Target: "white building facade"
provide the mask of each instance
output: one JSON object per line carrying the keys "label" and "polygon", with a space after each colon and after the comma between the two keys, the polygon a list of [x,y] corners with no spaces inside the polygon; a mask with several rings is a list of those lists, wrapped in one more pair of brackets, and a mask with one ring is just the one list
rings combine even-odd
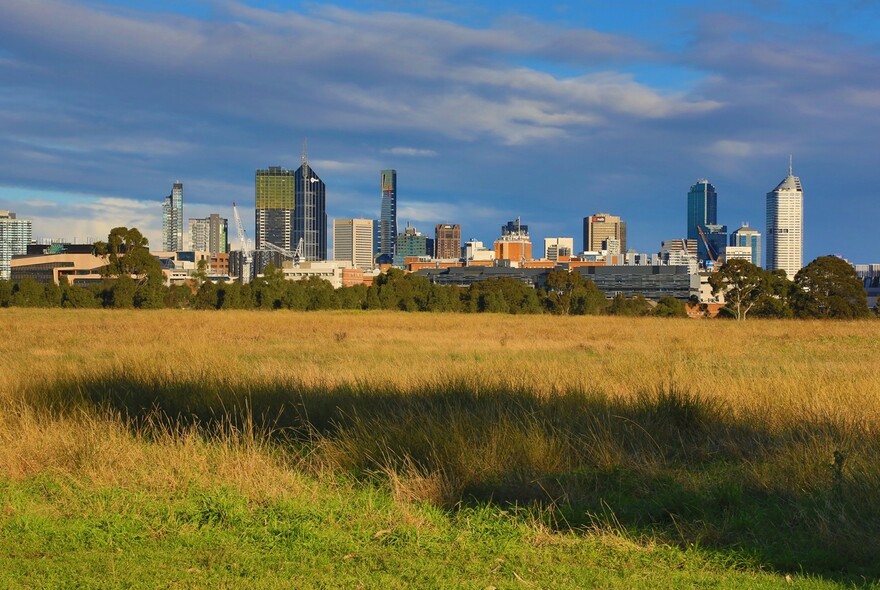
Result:
{"label": "white building facade", "polygon": [[334,247],[333,252],[335,261],[343,263],[348,267],[369,270],[374,267],[373,220],[369,219],[333,219]]}
{"label": "white building facade", "polygon": [[788,279],[792,280],[803,265],[803,191],[800,179],[792,174],[792,169],[790,164],[788,174],[775,189],[766,194],[766,268],[771,271],[779,269],[784,270]]}
{"label": "white building facade", "polygon": [[11,260],[14,256],[27,254],[27,247],[32,238],[32,221],[28,219],[18,219],[16,214],[2,209],[0,213],[0,280],[11,280]]}

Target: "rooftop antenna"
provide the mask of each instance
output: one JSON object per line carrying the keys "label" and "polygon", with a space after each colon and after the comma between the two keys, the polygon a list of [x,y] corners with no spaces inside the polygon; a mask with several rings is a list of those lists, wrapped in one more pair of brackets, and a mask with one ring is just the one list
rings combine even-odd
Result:
{"label": "rooftop antenna", "polygon": [[788,174],[790,176],[792,176],[792,156],[790,153],[790,158]]}

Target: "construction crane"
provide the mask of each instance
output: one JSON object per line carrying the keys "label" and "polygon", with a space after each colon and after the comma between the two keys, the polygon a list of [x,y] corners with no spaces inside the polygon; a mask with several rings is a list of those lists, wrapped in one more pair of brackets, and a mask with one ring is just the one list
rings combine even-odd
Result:
{"label": "construction crane", "polygon": [[302,256],[304,239],[301,237],[295,250],[291,251],[264,240],[262,244],[265,249],[266,249],[277,253],[293,261],[294,266],[298,266]]}
{"label": "construction crane", "polygon": [[241,245],[241,251],[242,261],[240,277],[242,283],[246,283],[250,282],[252,259],[254,247],[248,239],[247,239],[243,224],[237,209],[235,202],[233,202],[233,211],[239,238]]}

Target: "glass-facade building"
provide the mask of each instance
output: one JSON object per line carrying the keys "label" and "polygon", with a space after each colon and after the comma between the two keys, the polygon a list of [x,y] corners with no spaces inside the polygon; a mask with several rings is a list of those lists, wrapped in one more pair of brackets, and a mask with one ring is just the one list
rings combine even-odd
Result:
{"label": "glass-facade building", "polygon": [[[699,179],[690,189],[688,193],[687,210],[687,239],[697,241],[697,254],[700,261],[710,260],[708,249],[700,235],[700,229],[709,241],[708,226],[717,224],[717,194],[714,186],[705,179]],[[722,242],[720,250],[716,250],[716,258],[726,244]]]}
{"label": "glass-facade building", "polygon": [[411,256],[420,256],[418,257],[432,256],[434,248],[434,240],[420,233],[414,227],[408,226],[403,233],[398,235],[395,246],[395,255],[393,261],[394,266],[400,267],[404,266],[406,257]]}
{"label": "glass-facade building", "polygon": [[183,251],[185,248],[184,233],[183,200],[183,183],[177,182],[173,184],[172,193],[165,198],[162,209],[163,215],[163,250],[167,252],[172,252]]}
{"label": "glass-facade building", "polygon": [[751,227],[745,222],[743,226],[731,233],[729,245],[737,247],[747,247],[751,248],[751,255],[750,262],[756,266],[761,266],[761,233]]}
{"label": "glass-facade building", "polygon": [[[728,240],[727,226],[718,224],[706,224],[703,228],[704,235],[709,244],[711,251],[711,257],[717,260],[723,257]],[[702,243],[702,240],[698,240],[698,245]]]}
{"label": "glass-facade building", "polygon": [[380,240],[379,255],[389,257],[393,260],[396,250],[396,241],[398,233],[397,226],[397,172],[393,169],[381,170]]}
{"label": "glass-facade building", "polygon": [[328,241],[326,205],[326,186],[310,166],[304,155],[302,166],[294,173],[295,187],[295,200],[293,218],[292,248],[295,249],[301,238],[303,241],[302,260],[311,261],[320,261],[327,260],[327,245]]}
{"label": "glass-facade building", "polygon": [[293,245],[292,240],[294,204],[295,200],[295,177],[293,171],[280,167],[274,166],[267,169],[256,170],[255,178],[255,250],[263,250],[263,242],[269,242],[281,248],[291,250]]}

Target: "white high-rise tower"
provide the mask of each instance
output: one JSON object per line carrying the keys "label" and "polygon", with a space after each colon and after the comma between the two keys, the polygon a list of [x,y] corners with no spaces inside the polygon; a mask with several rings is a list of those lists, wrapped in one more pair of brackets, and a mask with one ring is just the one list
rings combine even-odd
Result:
{"label": "white high-rise tower", "polygon": [[788,174],[777,187],[766,195],[766,269],[771,270],[784,269],[788,279],[793,280],[795,275],[802,267],[803,237],[803,192],[800,178],[792,175],[791,159]]}

